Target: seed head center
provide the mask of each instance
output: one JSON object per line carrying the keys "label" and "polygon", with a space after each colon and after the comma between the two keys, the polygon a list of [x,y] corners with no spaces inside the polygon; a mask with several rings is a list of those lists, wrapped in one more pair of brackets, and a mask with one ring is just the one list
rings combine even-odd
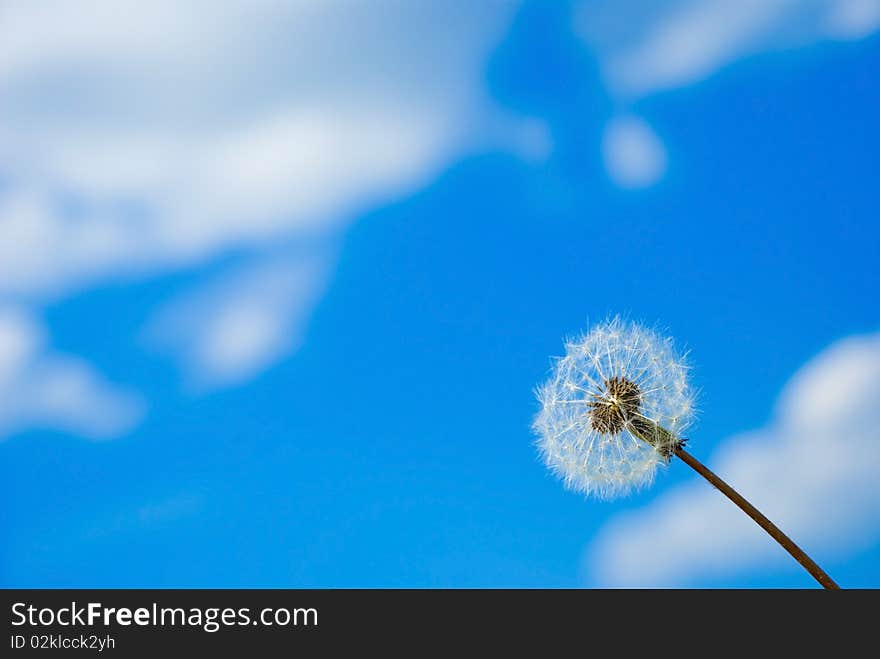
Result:
{"label": "seed head center", "polygon": [[593,394],[588,404],[590,410],[589,415],[592,428],[598,432],[605,434],[616,434],[621,432],[625,427],[638,413],[641,402],[641,390],[637,384],[621,376],[614,376],[605,380],[602,390]]}

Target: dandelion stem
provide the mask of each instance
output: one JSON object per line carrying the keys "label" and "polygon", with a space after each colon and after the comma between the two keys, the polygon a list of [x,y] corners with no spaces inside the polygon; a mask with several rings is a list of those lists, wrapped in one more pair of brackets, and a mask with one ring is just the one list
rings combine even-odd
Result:
{"label": "dandelion stem", "polygon": [[841,588],[804,551],[772,522],[728,484],[683,448],[684,441],[675,437],[670,431],[642,416],[638,415],[628,421],[628,428],[638,438],[656,447],[662,447],[665,457],[670,458],[672,452],[726,496],[772,537],[826,589],[837,589]]}
{"label": "dandelion stem", "polygon": [[681,447],[677,446],[673,451],[679,458],[703,477],[726,496],[742,510],[775,540],[796,560],[826,589],[839,589],[838,585],[801,549],[784,533],[774,524],[743,497],[717,475]]}

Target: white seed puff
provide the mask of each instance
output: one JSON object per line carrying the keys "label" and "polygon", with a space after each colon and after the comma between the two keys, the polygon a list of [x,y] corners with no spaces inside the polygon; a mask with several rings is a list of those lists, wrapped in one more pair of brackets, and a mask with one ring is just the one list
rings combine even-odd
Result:
{"label": "white seed puff", "polygon": [[538,437],[537,446],[547,466],[562,479],[568,489],[604,498],[626,494],[651,482],[658,467],[666,462],[694,417],[694,393],[688,382],[688,368],[683,356],[675,351],[672,341],[640,325],[614,318],[595,326],[581,337],[565,343],[566,355],[555,361],[549,377],[536,391],[541,407],[532,426]]}

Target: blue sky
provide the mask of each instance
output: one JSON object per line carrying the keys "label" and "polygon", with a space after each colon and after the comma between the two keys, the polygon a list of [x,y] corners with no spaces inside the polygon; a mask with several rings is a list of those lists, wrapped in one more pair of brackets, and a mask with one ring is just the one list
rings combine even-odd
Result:
{"label": "blue sky", "polygon": [[[567,337],[616,312],[661,327],[690,351],[701,416],[690,437],[692,452],[741,489],[845,587],[880,585],[880,399],[879,223],[880,9],[871,1],[728,3],[706,0],[648,10],[650,3],[490,3],[468,10],[387,8],[356,17],[345,7],[298,9],[230,2],[205,25],[198,2],[181,17],[169,2],[128,18],[95,1],[93,21],[62,21],[69,2],[48,16],[17,5],[12,22],[29,38],[7,48],[0,78],[0,111],[11,118],[0,142],[0,389],[7,404],[0,418],[0,586],[188,587],[493,586],[553,587],[611,585],[812,587],[811,578],[682,464],[672,463],[649,491],[606,503],[566,492],[539,462],[529,425],[537,407],[533,392]],[[137,38],[119,39],[137,18]]]}

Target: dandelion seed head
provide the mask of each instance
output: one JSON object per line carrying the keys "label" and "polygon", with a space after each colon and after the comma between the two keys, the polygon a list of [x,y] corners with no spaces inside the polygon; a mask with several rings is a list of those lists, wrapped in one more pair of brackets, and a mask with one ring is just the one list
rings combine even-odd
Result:
{"label": "dandelion seed head", "polygon": [[547,466],[564,481],[567,488],[604,499],[625,494],[651,483],[658,467],[665,464],[694,415],[694,394],[688,382],[688,368],[683,356],[677,353],[671,341],[640,325],[614,318],[595,326],[587,333],[565,344],[566,355],[557,359],[548,378],[536,391],[541,407],[532,426],[538,437],[537,446]]}

